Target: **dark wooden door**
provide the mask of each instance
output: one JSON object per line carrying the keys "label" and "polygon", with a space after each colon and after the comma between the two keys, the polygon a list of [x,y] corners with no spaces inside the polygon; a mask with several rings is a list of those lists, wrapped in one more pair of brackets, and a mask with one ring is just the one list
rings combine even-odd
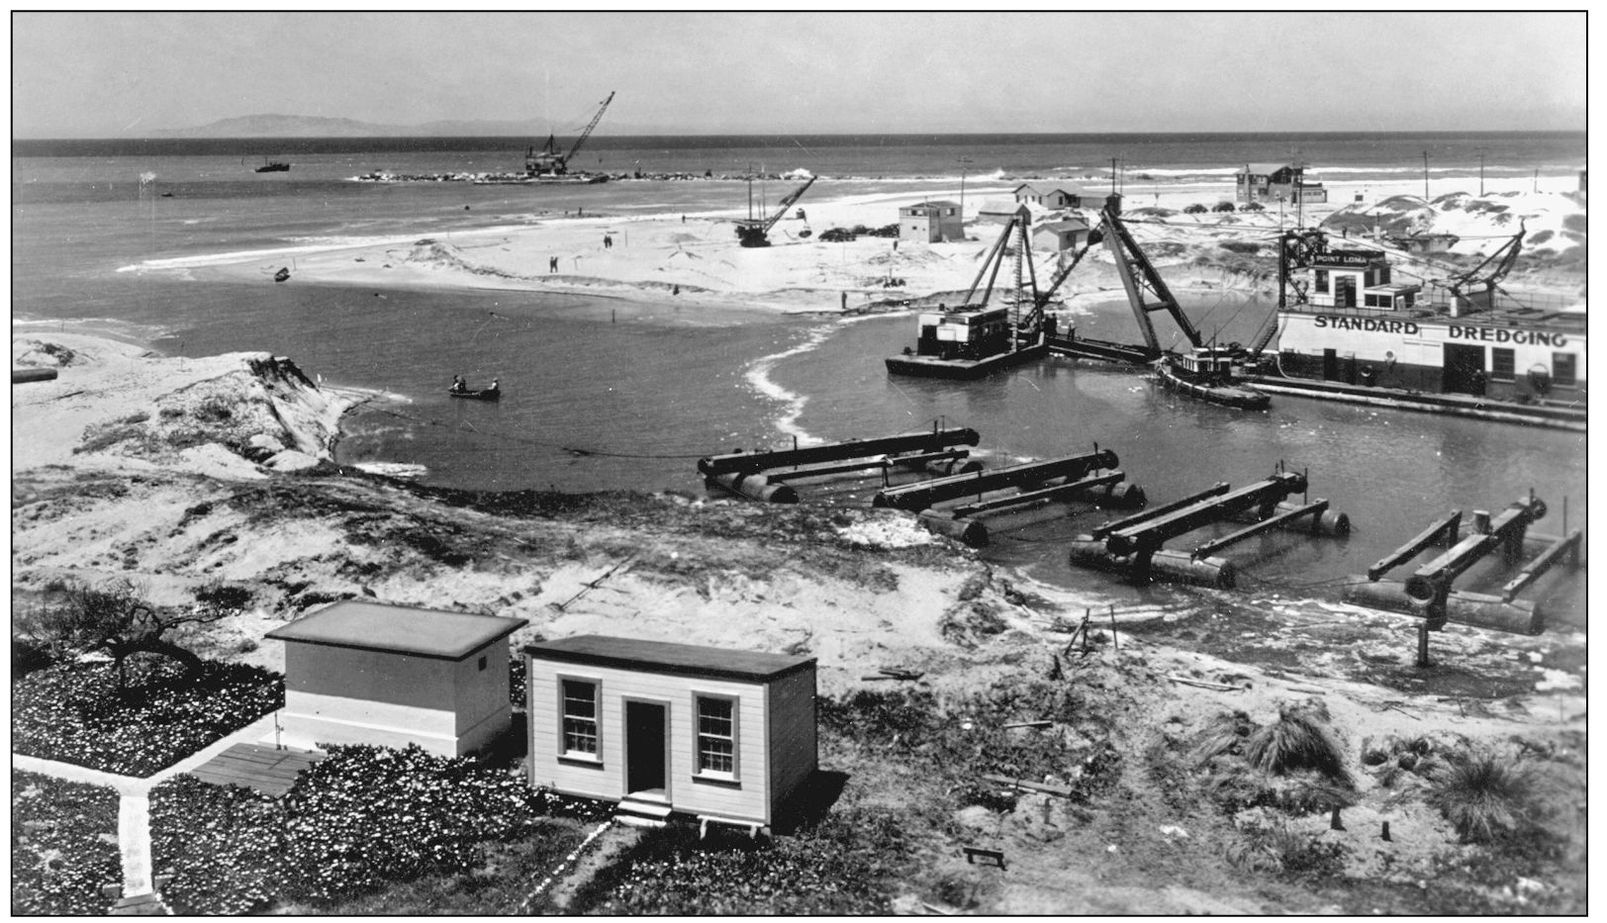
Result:
{"label": "dark wooden door", "polygon": [[643,702],[626,702],[626,763],[627,789],[628,793],[649,792],[663,792],[666,788],[667,708],[662,705]]}

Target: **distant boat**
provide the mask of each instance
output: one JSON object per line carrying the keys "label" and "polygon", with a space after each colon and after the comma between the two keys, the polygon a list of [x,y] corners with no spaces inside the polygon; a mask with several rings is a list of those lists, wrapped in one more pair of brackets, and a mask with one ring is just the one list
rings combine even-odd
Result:
{"label": "distant boat", "polygon": [[1155,365],[1160,382],[1169,389],[1199,399],[1240,409],[1257,410],[1268,408],[1270,401],[1268,395],[1249,386],[1233,383],[1230,350],[1211,347],[1200,347],[1185,355],[1167,353]]}
{"label": "distant boat", "polygon": [[283,282],[288,280],[291,276],[290,270],[285,267],[281,267],[275,274],[273,278],[275,282]]}
{"label": "distant boat", "polygon": [[488,389],[457,391],[451,390],[447,392],[451,397],[463,399],[487,401],[500,401],[501,393],[499,388]]}
{"label": "distant boat", "polygon": [[291,169],[289,162],[273,161],[265,161],[264,164],[255,168],[255,173],[287,172]]}

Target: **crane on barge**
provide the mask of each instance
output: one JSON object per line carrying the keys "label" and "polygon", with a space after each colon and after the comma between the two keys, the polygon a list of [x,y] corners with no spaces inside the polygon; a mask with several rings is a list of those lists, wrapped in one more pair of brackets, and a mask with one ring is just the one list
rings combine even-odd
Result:
{"label": "crane on barge", "polygon": [[580,150],[598,124],[615,95],[615,91],[611,91],[591,120],[580,134],[567,153],[560,153],[554,137],[551,133],[545,144],[539,150],[533,146],[527,149],[526,162],[526,172],[532,176],[543,175],[558,176],[567,175],[569,171],[569,163]]}

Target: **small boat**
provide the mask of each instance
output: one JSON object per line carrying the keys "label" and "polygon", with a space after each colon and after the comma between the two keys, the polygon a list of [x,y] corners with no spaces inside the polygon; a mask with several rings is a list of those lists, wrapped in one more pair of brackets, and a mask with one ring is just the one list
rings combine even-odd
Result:
{"label": "small boat", "polygon": [[281,267],[274,275],[274,282],[283,282],[288,280],[291,276],[290,270],[286,267]]}
{"label": "small boat", "polygon": [[450,397],[462,399],[488,401],[500,401],[501,394],[500,389],[494,388],[487,389],[455,391],[449,389],[448,393]]}
{"label": "small boat", "polygon": [[1266,409],[1271,403],[1268,395],[1249,386],[1233,383],[1230,350],[1217,347],[1197,347],[1187,354],[1180,355],[1169,353],[1156,363],[1157,376],[1164,387],[1191,397],[1227,406],[1250,410]]}
{"label": "small boat", "polygon": [[291,169],[288,162],[275,161],[269,161],[255,168],[255,173],[287,172]]}

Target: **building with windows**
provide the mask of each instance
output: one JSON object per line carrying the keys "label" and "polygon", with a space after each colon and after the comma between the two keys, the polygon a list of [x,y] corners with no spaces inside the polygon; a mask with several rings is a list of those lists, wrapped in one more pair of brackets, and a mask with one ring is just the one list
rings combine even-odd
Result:
{"label": "building with windows", "polygon": [[816,662],[813,658],[595,635],[586,635],[531,644],[524,649],[528,668],[529,772],[530,783],[574,795],[620,802],[621,814],[650,821],[678,813],[758,831],[770,828],[818,767],[815,706]]}
{"label": "building with windows", "polygon": [[383,604],[364,600],[343,600],[267,633],[266,637],[285,643],[285,704],[278,716],[280,743],[309,750],[324,744],[370,744],[394,747],[416,744],[433,753],[455,757],[482,748],[510,728],[508,635],[527,624],[526,620]]}
{"label": "building with windows", "polygon": [[1291,205],[1327,202],[1327,192],[1320,182],[1309,182],[1304,178],[1304,166],[1281,163],[1249,164],[1235,175],[1236,187],[1236,201],[1243,204],[1258,202],[1265,204],[1281,201]]}
{"label": "building with windows", "polygon": [[947,200],[935,200],[899,207],[899,239],[907,241],[934,242],[964,239],[963,220],[958,203]]}
{"label": "building with windows", "polygon": [[1067,190],[1061,187],[1043,188],[1030,184],[1022,184],[1012,191],[1016,203],[1038,205],[1050,210],[1082,207],[1083,198],[1080,192]]}
{"label": "building with windows", "polygon": [[1090,227],[1087,221],[1079,217],[1069,217],[1059,220],[1046,222],[1033,229],[1031,239],[1035,249],[1044,249],[1057,252],[1077,249],[1086,243],[1090,233]]}

